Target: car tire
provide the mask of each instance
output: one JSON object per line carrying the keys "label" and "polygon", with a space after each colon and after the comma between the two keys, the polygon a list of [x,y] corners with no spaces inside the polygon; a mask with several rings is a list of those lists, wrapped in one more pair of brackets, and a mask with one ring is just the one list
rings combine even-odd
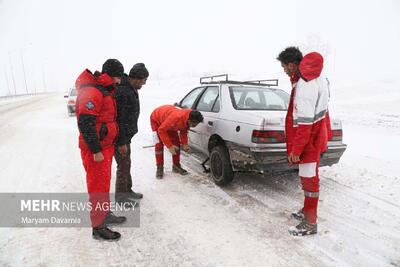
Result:
{"label": "car tire", "polygon": [[220,186],[229,184],[233,180],[234,174],[230,160],[228,149],[224,146],[217,146],[212,149],[210,156],[210,169],[212,177],[215,183]]}

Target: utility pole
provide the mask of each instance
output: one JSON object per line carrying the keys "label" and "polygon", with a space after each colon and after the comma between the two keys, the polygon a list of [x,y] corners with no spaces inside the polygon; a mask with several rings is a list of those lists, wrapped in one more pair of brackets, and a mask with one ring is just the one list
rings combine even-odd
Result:
{"label": "utility pole", "polygon": [[36,79],[34,74],[32,77],[33,89],[33,93],[36,94],[37,94]]}
{"label": "utility pole", "polygon": [[8,90],[8,94],[11,95],[10,87],[7,73],[6,68],[5,66],[4,68],[4,73],[7,85]]}
{"label": "utility pole", "polygon": [[24,62],[22,52],[22,50],[20,50],[20,54],[23,71],[25,84],[26,93],[28,94],[28,90],[26,76]]}
{"label": "utility pole", "polygon": [[14,95],[16,95],[17,94],[15,80],[13,69],[13,67],[11,57],[11,52],[9,52],[9,59],[11,70],[12,79],[14,88]]}
{"label": "utility pole", "polygon": [[46,81],[45,72],[43,64],[42,65],[42,76],[44,88],[44,91],[46,94],[47,90]]}

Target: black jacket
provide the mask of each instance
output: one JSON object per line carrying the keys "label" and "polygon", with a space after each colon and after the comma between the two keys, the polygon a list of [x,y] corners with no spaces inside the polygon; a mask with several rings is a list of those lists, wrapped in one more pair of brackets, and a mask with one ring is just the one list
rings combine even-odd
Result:
{"label": "black jacket", "polygon": [[117,107],[117,121],[119,128],[119,135],[116,143],[119,145],[130,144],[132,138],[138,131],[138,126],[137,124],[140,112],[140,107],[139,96],[137,90],[130,85],[128,81],[128,76],[125,74],[122,79],[120,84],[117,88],[115,95]]}

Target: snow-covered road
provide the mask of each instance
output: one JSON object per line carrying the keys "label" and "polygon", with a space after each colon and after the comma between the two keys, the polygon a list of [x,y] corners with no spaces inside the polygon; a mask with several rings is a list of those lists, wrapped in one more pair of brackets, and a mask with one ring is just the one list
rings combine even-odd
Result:
{"label": "snow-covered road", "polygon": [[[353,145],[359,141],[357,133],[364,125],[345,124],[349,148],[339,164],[321,169],[321,194],[319,210],[319,232],[315,237],[295,238],[288,235],[287,228],[297,222],[289,218],[289,214],[300,207],[303,197],[295,173],[269,173],[262,175],[238,174],[230,186],[223,188],[216,186],[208,176],[202,173],[197,161],[190,157],[183,156],[183,164],[192,174],[183,177],[172,174],[169,157],[166,153],[166,177],[162,181],[154,178],[155,167],[152,149],[143,149],[151,140],[148,118],[151,111],[155,106],[179,98],[175,94],[164,98],[158,87],[152,91],[150,84],[142,94],[142,108],[139,133],[133,140],[133,176],[135,189],[145,195],[141,203],[141,228],[117,228],[122,234],[121,241],[112,243],[92,240],[90,228],[0,228],[0,265],[10,266],[128,266],[132,265],[143,266],[355,266],[400,266],[400,167],[398,158],[385,157],[382,148],[375,155],[362,146]],[[59,93],[31,98],[22,105],[16,103],[0,112],[0,172],[2,192],[85,192],[86,186],[77,143],[76,118],[67,116],[65,100]],[[384,145],[398,142],[399,129],[394,127],[389,135],[386,128],[375,128]],[[112,184],[116,180],[113,172]]]}

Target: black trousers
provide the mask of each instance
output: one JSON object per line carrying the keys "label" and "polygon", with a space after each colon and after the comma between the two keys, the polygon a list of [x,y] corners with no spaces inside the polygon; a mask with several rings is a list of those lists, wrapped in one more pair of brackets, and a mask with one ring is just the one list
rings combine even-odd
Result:
{"label": "black trousers", "polygon": [[130,144],[127,144],[127,154],[123,155],[118,152],[118,145],[115,145],[115,150],[114,155],[117,165],[116,180],[115,189],[116,197],[118,197],[118,193],[120,195],[125,195],[122,193],[124,193],[132,192],[132,188],[131,165],[131,149]]}

